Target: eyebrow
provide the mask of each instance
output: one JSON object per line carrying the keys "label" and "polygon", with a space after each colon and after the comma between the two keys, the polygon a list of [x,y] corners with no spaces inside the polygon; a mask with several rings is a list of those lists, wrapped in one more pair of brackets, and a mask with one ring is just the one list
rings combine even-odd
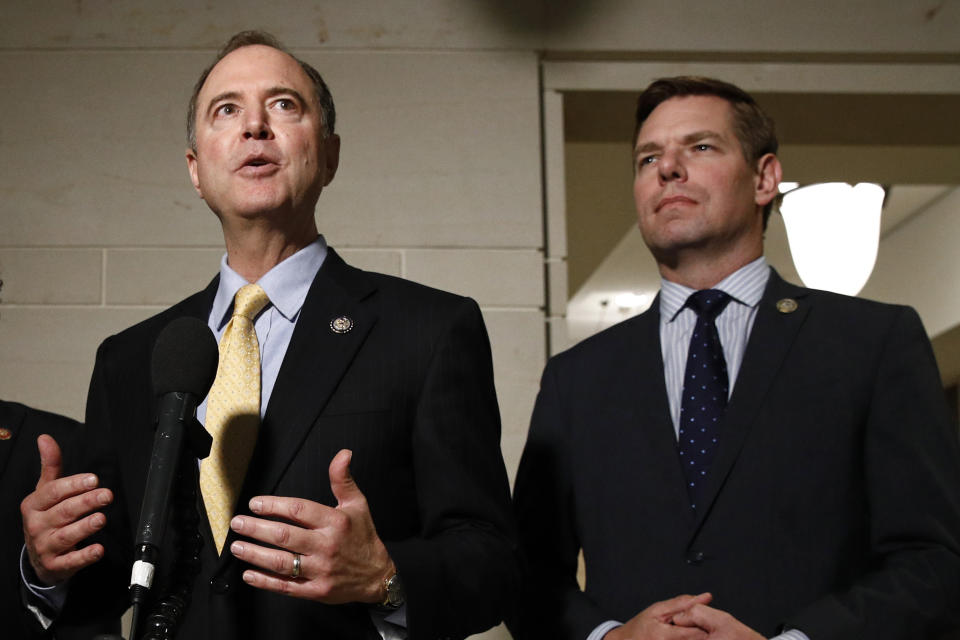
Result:
{"label": "eyebrow", "polygon": [[215,96],[211,98],[205,111],[208,113],[213,109],[214,105],[226,100],[233,100],[239,98],[240,94],[234,91],[224,92]]}
{"label": "eyebrow", "polygon": [[292,88],[284,86],[275,86],[268,89],[266,93],[268,97],[274,97],[283,94],[288,94],[292,96],[304,106],[310,105],[300,93],[300,92]]}
{"label": "eyebrow", "polygon": [[[273,97],[284,94],[289,94],[305,106],[309,105],[300,92],[292,88],[284,86],[278,85],[267,89],[265,93],[267,97]],[[215,96],[209,101],[207,109],[208,114],[213,109],[214,105],[226,100],[236,100],[241,97],[241,93],[237,91],[227,91]]]}
{"label": "eyebrow", "polygon": [[[702,130],[690,133],[682,137],[680,141],[682,145],[687,145],[710,138],[721,139],[724,137],[718,132],[709,130]],[[634,153],[634,158],[646,153],[662,149],[662,145],[654,142],[647,142],[635,148]]]}

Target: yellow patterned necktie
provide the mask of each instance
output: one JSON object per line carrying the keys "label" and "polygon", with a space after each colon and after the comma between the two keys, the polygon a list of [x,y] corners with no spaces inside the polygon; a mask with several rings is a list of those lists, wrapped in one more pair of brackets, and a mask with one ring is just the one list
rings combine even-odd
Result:
{"label": "yellow patterned necktie", "polygon": [[214,439],[210,455],[201,462],[200,486],[218,554],[222,551],[236,503],[256,441],[260,420],[260,357],[259,344],[254,328],[254,318],[270,301],[261,287],[250,283],[236,293],[233,316],[226,327],[219,344],[220,355],[216,378],[208,394],[205,427]]}

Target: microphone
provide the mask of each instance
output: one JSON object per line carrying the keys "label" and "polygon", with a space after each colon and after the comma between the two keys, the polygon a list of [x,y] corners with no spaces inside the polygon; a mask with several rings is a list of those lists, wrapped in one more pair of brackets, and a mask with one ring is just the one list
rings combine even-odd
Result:
{"label": "microphone", "polygon": [[[152,585],[158,552],[165,531],[169,501],[179,462],[185,449],[199,459],[209,455],[212,439],[195,417],[196,408],[207,394],[216,376],[219,355],[217,343],[207,324],[196,318],[185,317],[174,320],[160,332],[154,346],[151,363],[153,390],[158,399],[156,431],[135,540],[135,558],[131,578],[131,597],[136,613]],[[134,625],[131,638],[137,629]]]}

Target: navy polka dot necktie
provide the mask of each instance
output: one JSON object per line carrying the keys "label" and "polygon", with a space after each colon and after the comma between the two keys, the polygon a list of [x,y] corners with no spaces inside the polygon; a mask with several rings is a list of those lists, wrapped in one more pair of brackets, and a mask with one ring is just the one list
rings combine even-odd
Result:
{"label": "navy polka dot necktie", "polygon": [[695,510],[699,492],[703,485],[719,444],[720,428],[727,403],[729,388],[727,368],[715,322],[716,318],[731,300],[730,296],[722,291],[709,289],[697,291],[688,298],[685,305],[697,313],[698,317],[690,342],[684,379],[678,438],[679,455],[684,470],[691,505]]}

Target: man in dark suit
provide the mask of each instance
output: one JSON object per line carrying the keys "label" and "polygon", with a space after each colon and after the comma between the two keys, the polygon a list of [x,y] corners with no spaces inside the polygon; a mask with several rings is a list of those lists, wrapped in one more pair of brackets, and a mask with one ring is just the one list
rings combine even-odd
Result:
{"label": "man in dark suit", "polygon": [[[640,230],[663,276],[660,294],[648,311],[595,336],[552,359],[545,370],[515,488],[515,511],[529,571],[526,599],[513,626],[517,638],[593,639],[710,638],[909,639],[955,637],[960,598],[960,461],[954,420],[948,414],[929,342],[914,310],[797,287],[783,281],[763,260],[763,230],[781,175],[773,123],[742,89],[715,80],[683,77],[657,80],[640,95],[637,112],[634,191]],[[585,561],[585,589],[577,586],[578,551]]]}
{"label": "man in dark suit", "polygon": [[[99,349],[86,412],[92,435],[81,473],[40,486],[31,498],[27,545],[37,581],[68,592],[57,624],[114,620],[125,607],[133,540],[152,442],[153,398],[148,370],[152,346],[160,330],[173,319],[192,316],[206,321],[221,341],[221,371],[198,415],[214,433],[214,450],[234,445],[211,428],[214,403],[233,396],[223,389],[226,336],[243,322],[244,290],[266,298],[263,310],[251,311],[245,326],[255,331],[254,341],[243,347],[259,385],[259,427],[237,500],[222,524],[211,509],[229,483],[211,487],[204,480],[214,455],[200,463],[201,535],[200,569],[178,638],[460,638],[495,625],[502,617],[518,583],[508,485],[499,447],[499,422],[489,345],[478,306],[471,300],[348,266],[317,232],[313,212],[321,190],[334,178],[339,154],[332,99],[319,74],[260,32],[243,32],[232,39],[197,84],[188,119],[188,168],[195,188],[222,222],[227,251],[219,275],[205,290],[104,342]],[[228,466],[238,457],[229,451],[220,458]]]}
{"label": "man in dark suit", "polygon": [[36,443],[39,436],[46,434],[66,444],[71,443],[80,424],[67,417],[31,408],[18,403],[0,400],[0,581],[0,618],[4,623],[7,635],[14,638],[41,637],[42,628],[23,605],[20,595],[19,565],[22,546],[22,523],[19,503],[35,488],[40,470],[39,457]]}

